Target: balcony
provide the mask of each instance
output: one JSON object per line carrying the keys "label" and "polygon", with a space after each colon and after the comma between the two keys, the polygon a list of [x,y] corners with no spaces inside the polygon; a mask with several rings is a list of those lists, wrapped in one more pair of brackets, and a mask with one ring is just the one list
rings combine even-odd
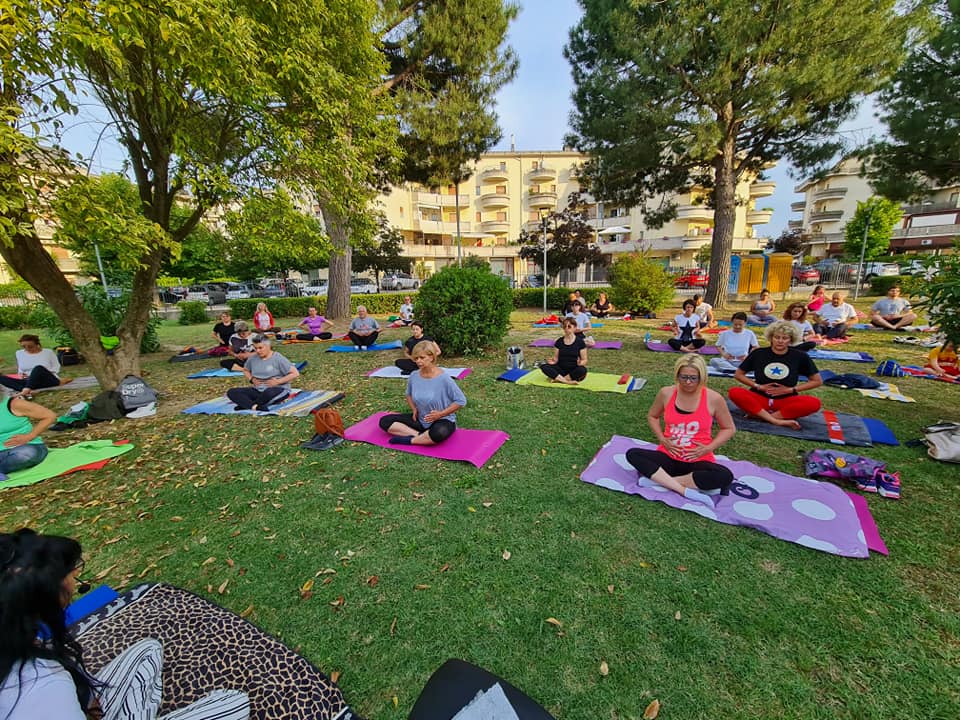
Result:
{"label": "balcony", "polygon": [[901,208],[904,215],[910,215],[946,211],[958,209],[958,200],[953,201],[931,202],[926,202],[918,204],[908,205],[902,205]]}
{"label": "balcony", "polygon": [[792,230],[795,229],[803,229],[803,220],[788,220],[788,228]]}
{"label": "balcony", "polygon": [[[519,246],[515,244],[509,244],[476,246],[477,238],[463,238],[462,245],[462,255],[475,255],[486,258],[515,258],[519,256]],[[414,244],[403,244],[401,253],[406,257],[422,259],[439,258],[457,258],[457,246],[454,242],[450,244],[438,245]]]}
{"label": "balcony", "polygon": [[509,171],[505,168],[494,167],[490,168],[487,168],[481,171],[480,176],[481,181],[485,182],[506,181],[509,179]]}
{"label": "balcony", "polygon": [[[682,251],[695,251],[711,242],[711,238],[707,236],[663,236],[665,237],[640,239],[617,243],[603,243],[598,246],[602,254],[610,254],[626,252],[657,251],[677,252]],[[766,239],[735,237],[733,241],[733,250],[739,252],[759,249],[760,245],[766,243]]]}
{"label": "balcony", "polygon": [[704,205],[682,204],[677,207],[677,219],[680,220],[713,222],[714,218],[714,210]]}
{"label": "balcony", "polygon": [[510,201],[510,197],[508,193],[489,192],[480,196],[479,200],[481,209],[496,209],[509,207]]}
{"label": "balcony", "polygon": [[629,226],[630,224],[630,218],[628,214],[623,216],[617,216],[602,218],[604,219],[591,218],[586,221],[588,225],[598,231],[614,227]]}
{"label": "balcony", "polygon": [[548,182],[556,180],[557,175],[557,171],[552,168],[541,165],[528,173],[528,179],[532,182],[536,183],[541,182]]}
{"label": "balcony", "polygon": [[774,194],[776,187],[776,182],[772,181],[756,181],[750,185],[750,197],[753,198],[766,197]]}
{"label": "balcony", "polygon": [[892,238],[906,238],[936,236],[950,236],[948,237],[960,236],[960,225],[956,224],[944,224],[931,226],[900,228],[894,229],[892,233]]}
{"label": "balcony", "polygon": [[528,198],[528,205],[532,208],[554,208],[556,205],[557,197],[557,193],[549,191],[534,192],[530,191]]}
{"label": "balcony", "polygon": [[480,231],[487,233],[497,233],[502,234],[510,232],[511,226],[508,221],[490,220],[492,221],[482,221],[480,224]]}
{"label": "balcony", "polygon": [[[423,192],[417,191],[413,193],[413,202],[419,206],[430,207],[454,208],[457,204],[457,196],[443,194]],[[463,208],[470,205],[469,196],[465,194],[459,194],[459,207]]]}
{"label": "balcony", "polygon": [[842,199],[848,191],[847,187],[832,187],[815,191],[813,195],[815,200]]}
{"label": "balcony", "polygon": [[746,223],[753,225],[760,225],[769,223],[773,215],[773,211],[766,209],[760,209],[758,210],[752,210],[747,212],[746,219]]}
{"label": "balcony", "polygon": [[811,222],[832,222],[839,221],[843,215],[843,210],[830,210],[828,211],[824,211],[812,212],[810,216]]}
{"label": "balcony", "polygon": [[806,205],[806,201],[798,201],[796,202],[792,202],[790,208],[792,212],[804,212]]}
{"label": "balcony", "polygon": [[[413,223],[413,229],[428,234],[437,234],[441,235],[446,234],[455,236],[457,231],[457,226],[456,222],[433,220],[415,219]],[[471,223],[466,221],[461,221],[460,226],[460,232],[463,233],[469,232],[471,228]]]}

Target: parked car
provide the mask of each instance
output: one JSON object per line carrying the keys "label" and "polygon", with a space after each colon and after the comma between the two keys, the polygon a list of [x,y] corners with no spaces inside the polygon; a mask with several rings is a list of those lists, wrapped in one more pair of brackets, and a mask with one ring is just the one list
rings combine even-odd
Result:
{"label": "parked car", "polygon": [[804,284],[807,285],[814,285],[820,282],[820,273],[817,268],[810,266],[794,266],[792,270],[791,284],[796,285]]}
{"label": "parked car", "polygon": [[357,278],[351,281],[351,294],[373,294],[377,292],[376,285],[371,280],[364,278]]}
{"label": "parked car", "polygon": [[709,281],[709,275],[707,270],[703,268],[693,268],[684,270],[674,279],[675,287],[681,288],[706,287]]}
{"label": "parked car", "polygon": [[419,288],[419,281],[408,273],[396,272],[384,274],[381,284],[381,288],[385,290],[400,290],[415,289]]}
{"label": "parked car", "polygon": [[157,295],[160,302],[166,304],[175,304],[185,299],[186,297],[186,288],[182,288],[183,292],[177,292],[177,288],[157,288]]}
{"label": "parked car", "polygon": [[314,283],[303,287],[302,291],[304,296],[326,296],[328,289],[328,281],[324,280],[319,280]]}
{"label": "parked car", "polygon": [[284,287],[278,284],[269,284],[264,286],[262,290],[264,298],[281,298],[286,296]]}
{"label": "parked car", "polygon": [[526,276],[521,282],[521,287],[532,288],[543,288],[543,274],[531,274]]}
{"label": "parked car", "polygon": [[844,263],[835,258],[823,258],[812,266],[820,272],[820,283],[828,285],[837,285],[850,284],[854,283],[857,272],[857,268],[856,264]]}
{"label": "parked car", "polygon": [[248,299],[252,297],[251,295],[249,286],[241,283],[233,283],[231,282],[226,284],[226,300]]}
{"label": "parked car", "polygon": [[906,264],[900,267],[900,274],[913,276],[918,275],[922,275],[926,273],[930,270],[935,274],[939,272],[939,262],[932,260],[913,259]]}
{"label": "parked car", "polygon": [[876,277],[881,277],[896,276],[900,274],[900,267],[895,263],[869,262],[864,265],[863,270],[863,276],[868,282]]}
{"label": "parked car", "polygon": [[209,305],[225,304],[226,300],[226,292],[217,284],[208,283],[206,284],[193,285],[189,287],[186,299],[192,301],[198,301],[205,302]]}

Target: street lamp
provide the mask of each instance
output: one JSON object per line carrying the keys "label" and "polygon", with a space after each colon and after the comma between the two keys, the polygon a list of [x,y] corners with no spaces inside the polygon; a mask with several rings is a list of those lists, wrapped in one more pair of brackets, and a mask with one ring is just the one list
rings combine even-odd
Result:
{"label": "street lamp", "polygon": [[857,272],[856,281],[854,292],[854,301],[858,299],[860,287],[861,287],[864,261],[868,234],[870,226],[872,214],[875,205],[868,203],[863,239],[860,256]]}
{"label": "street lamp", "polygon": [[543,298],[543,312],[546,316],[547,308],[547,227],[548,213],[541,212],[542,231],[543,251],[542,274]]}

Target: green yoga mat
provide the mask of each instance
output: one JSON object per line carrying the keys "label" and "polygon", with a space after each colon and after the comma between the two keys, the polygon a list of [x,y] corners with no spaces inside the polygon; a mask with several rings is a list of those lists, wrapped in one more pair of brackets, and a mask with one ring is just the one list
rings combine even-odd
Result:
{"label": "green yoga mat", "polygon": [[517,385],[533,385],[552,388],[589,390],[599,392],[611,392],[624,394],[628,392],[629,383],[617,384],[621,376],[605,373],[589,372],[583,381],[576,385],[569,385],[562,383],[554,383],[537,368],[515,381]]}
{"label": "green yoga mat", "polygon": [[112,440],[95,440],[75,444],[66,448],[51,448],[47,456],[38,466],[11,473],[6,481],[0,482],[0,489],[30,485],[65,473],[82,466],[116,457],[132,450],[135,446],[129,443],[116,446]]}

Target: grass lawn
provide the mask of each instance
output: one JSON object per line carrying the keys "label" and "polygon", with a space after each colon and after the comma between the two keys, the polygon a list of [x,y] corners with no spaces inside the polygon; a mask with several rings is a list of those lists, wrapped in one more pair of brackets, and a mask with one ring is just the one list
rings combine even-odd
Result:
{"label": "grass lawn", "polygon": [[[624,340],[622,352],[592,351],[590,368],[647,377],[647,388],[628,396],[527,387],[493,381],[506,364],[503,347],[482,360],[447,358],[445,363],[475,368],[461,384],[470,403],[459,415],[462,427],[505,429],[512,437],[483,469],[350,443],[320,454],[296,447],[312,435],[312,419],[186,416],[178,411],[230,388],[233,379],[185,380],[185,376],[214,362],[166,363],[176,347],[208,344],[210,327],[165,324],[160,332],[169,352],[145,358],[144,375],[163,395],[157,417],[110,423],[46,437],[52,447],[92,437],[130,438],[138,447],[98,472],[71,475],[0,493],[0,528],[27,526],[79,538],[86,550],[88,575],[119,588],[147,580],[171,582],[210,597],[283,639],[328,673],[338,671],[347,701],[369,718],[405,718],[426,678],[450,656],[467,659],[503,675],[560,718],[638,718],[653,697],[662,702],[661,718],[753,718],[950,719],[960,718],[960,486],[956,466],[934,463],[919,449],[883,447],[860,450],[902,472],[903,500],[868,497],[891,556],[860,560],[840,558],[582,483],[578,474],[612,434],[651,439],[644,416],[657,388],[668,382],[675,356],[643,350],[641,337],[659,321],[607,322],[594,337]],[[403,408],[403,381],[363,378],[366,371],[392,362],[399,353],[327,354],[309,344],[280,347],[290,360],[310,360],[300,386],[346,392],[338,407],[348,425],[376,411]],[[917,404],[867,399],[854,392],[828,388],[816,391],[828,408],[885,419],[902,441],[920,436],[920,427],[941,419],[960,420],[960,386],[907,378],[896,382]],[[817,444],[740,432],[724,449],[725,454],[799,474],[800,455]],[[860,331],[844,348],[921,364],[925,350],[891,343],[891,334]],[[506,346],[560,333],[530,327],[539,311],[516,311]],[[38,400],[60,412],[93,392],[67,391],[40,395]],[[0,355],[11,360],[18,332],[0,333]],[[826,362],[835,371],[871,373],[873,366]],[[527,362],[548,357],[552,350],[525,348]],[[711,387],[724,390],[732,381],[711,379]],[[388,330],[384,338],[407,337],[402,330]]]}

